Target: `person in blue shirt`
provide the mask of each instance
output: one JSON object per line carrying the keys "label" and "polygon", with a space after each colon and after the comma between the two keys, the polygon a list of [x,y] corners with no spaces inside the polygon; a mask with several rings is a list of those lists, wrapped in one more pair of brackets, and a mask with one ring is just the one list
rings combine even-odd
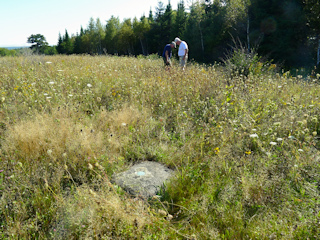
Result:
{"label": "person in blue shirt", "polygon": [[171,66],[171,62],[170,58],[172,57],[172,49],[177,47],[175,42],[171,42],[171,43],[166,45],[163,52],[162,56],[164,61],[165,66],[169,67]]}

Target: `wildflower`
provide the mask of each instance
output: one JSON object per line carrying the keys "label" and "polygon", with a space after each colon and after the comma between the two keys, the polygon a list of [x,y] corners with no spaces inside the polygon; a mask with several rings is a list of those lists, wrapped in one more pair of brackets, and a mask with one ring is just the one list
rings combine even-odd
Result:
{"label": "wildflower", "polygon": [[126,126],[126,123],[122,123],[122,126]]}
{"label": "wildflower", "polygon": [[97,97],[97,102],[101,102],[101,98],[99,97]]}
{"label": "wildflower", "polygon": [[5,101],[5,97],[2,97],[1,100],[3,103]]}
{"label": "wildflower", "polygon": [[104,168],[97,162],[96,161],[95,165],[98,169],[103,170]]}
{"label": "wildflower", "polygon": [[0,173],[4,171],[2,168],[0,171]]}
{"label": "wildflower", "polygon": [[299,152],[303,152],[303,149],[298,149]]}
{"label": "wildflower", "polygon": [[254,132],[258,130],[256,129],[252,129],[253,132],[254,130]]}
{"label": "wildflower", "polygon": [[315,131],[312,133],[314,137],[317,136],[317,132]]}
{"label": "wildflower", "polygon": [[74,95],[70,94],[67,96],[71,97]]}
{"label": "wildflower", "polygon": [[290,139],[294,140],[296,138],[293,136],[289,136],[288,139]]}
{"label": "wildflower", "polygon": [[246,151],[245,154],[247,155],[249,155],[253,152],[249,151]]}
{"label": "wildflower", "polygon": [[51,155],[52,154],[52,150],[50,149],[48,149],[47,152],[48,155]]}
{"label": "wildflower", "polygon": [[277,145],[277,143],[275,142],[270,142],[271,145]]}
{"label": "wildflower", "polygon": [[91,171],[93,168],[93,166],[89,163],[88,162],[88,167]]}
{"label": "wildflower", "polygon": [[279,142],[284,140],[281,138],[277,138],[278,143]]}
{"label": "wildflower", "polygon": [[47,179],[44,179],[45,183],[45,188],[48,189],[49,187],[49,185]]}
{"label": "wildflower", "polygon": [[94,196],[96,196],[96,194],[93,190],[89,189],[89,193]]}
{"label": "wildflower", "polygon": [[215,154],[218,154],[220,151],[219,147],[216,147],[214,150]]}
{"label": "wildflower", "polygon": [[258,138],[258,136],[255,132],[254,134],[250,134],[250,138]]}
{"label": "wildflower", "polygon": [[87,87],[91,88],[93,86],[91,84],[87,84]]}
{"label": "wildflower", "polygon": [[49,94],[45,93],[42,95],[46,96]]}
{"label": "wildflower", "polygon": [[49,82],[50,85],[52,85],[56,82],[50,81],[52,82]]}

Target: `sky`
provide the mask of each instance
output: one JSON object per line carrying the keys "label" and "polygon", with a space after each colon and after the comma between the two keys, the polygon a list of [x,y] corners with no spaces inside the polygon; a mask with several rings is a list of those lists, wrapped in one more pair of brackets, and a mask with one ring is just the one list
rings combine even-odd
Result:
{"label": "sky", "polygon": [[[91,17],[95,19],[99,18],[104,26],[106,21],[110,19],[112,15],[119,18],[121,22],[126,18],[132,18],[137,17],[139,20],[142,15],[148,16],[150,9],[154,12],[158,4],[159,0],[57,0],[53,1],[47,0],[0,0],[0,7],[1,11],[0,18],[0,47],[14,47],[31,46],[27,42],[28,37],[33,34],[42,34],[50,45],[57,45],[60,32],[63,37],[66,29],[70,35],[75,34],[80,32],[80,27],[87,28],[89,21]],[[177,5],[180,0],[170,0],[173,10],[177,10]],[[166,7],[169,0],[162,0]]]}

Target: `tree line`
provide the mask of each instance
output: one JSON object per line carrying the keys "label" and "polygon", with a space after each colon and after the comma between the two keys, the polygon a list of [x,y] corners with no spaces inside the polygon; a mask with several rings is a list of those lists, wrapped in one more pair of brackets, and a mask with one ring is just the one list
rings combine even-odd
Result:
{"label": "tree line", "polygon": [[82,27],[79,33],[70,35],[66,29],[63,35],[59,34],[57,46],[49,50],[46,44],[35,45],[31,46],[40,53],[53,54],[105,54],[128,55],[146,55],[156,53],[160,55],[165,45],[172,41],[175,37],[179,37],[187,42],[190,49],[189,58],[198,62],[211,63],[221,60],[228,49],[237,41],[245,45],[248,51],[256,51],[260,56],[264,56],[288,67],[298,67],[319,65],[320,59],[320,4],[318,0],[228,0],[212,0],[194,1],[187,9],[185,2],[181,0],[174,11],[170,2],[166,5],[159,1],[154,11],[150,10],[149,15],[138,18],[120,20],[118,17],[113,16],[103,24],[100,19],[90,19],[87,28]]}

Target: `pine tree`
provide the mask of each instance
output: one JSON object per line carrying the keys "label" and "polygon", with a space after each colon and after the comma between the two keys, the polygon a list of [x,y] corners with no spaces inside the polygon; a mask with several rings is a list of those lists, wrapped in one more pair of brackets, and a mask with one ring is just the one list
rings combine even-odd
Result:
{"label": "pine tree", "polygon": [[187,22],[187,26],[185,36],[187,42],[188,42],[189,46],[192,46],[192,50],[191,52],[191,48],[189,52],[191,57],[201,61],[204,61],[204,53],[205,49],[204,42],[203,21],[205,16],[204,5],[199,3],[200,2],[196,2],[191,5],[190,9],[190,14]]}
{"label": "pine tree", "polygon": [[183,34],[184,34],[186,28],[187,18],[187,14],[185,11],[184,1],[182,0],[182,1],[178,3],[177,9],[176,16],[174,23],[174,27],[173,25],[175,36],[180,36],[178,37],[183,38]]}
{"label": "pine tree", "polygon": [[173,14],[172,7],[169,0],[168,6],[167,4],[166,9],[163,15],[162,23],[160,24],[164,25],[162,27],[164,35],[163,36],[163,45],[164,45],[170,41],[170,40],[174,38],[173,31]]}
{"label": "pine tree", "polygon": [[37,53],[43,53],[45,49],[48,45],[48,44],[45,38],[42,34],[32,34],[32,35],[28,37],[27,42],[33,44],[30,48],[36,52]]}
{"label": "pine tree", "polygon": [[120,23],[119,18],[117,18],[113,16],[111,16],[111,17],[107,22],[105,32],[104,46],[105,46],[107,53],[111,54],[115,54],[118,53],[117,40],[118,30],[119,32],[120,27]]}
{"label": "pine tree", "polygon": [[59,34],[58,43],[56,48],[58,53],[62,54],[63,53],[62,50],[63,52],[62,45],[63,42],[62,37],[60,31]]}

